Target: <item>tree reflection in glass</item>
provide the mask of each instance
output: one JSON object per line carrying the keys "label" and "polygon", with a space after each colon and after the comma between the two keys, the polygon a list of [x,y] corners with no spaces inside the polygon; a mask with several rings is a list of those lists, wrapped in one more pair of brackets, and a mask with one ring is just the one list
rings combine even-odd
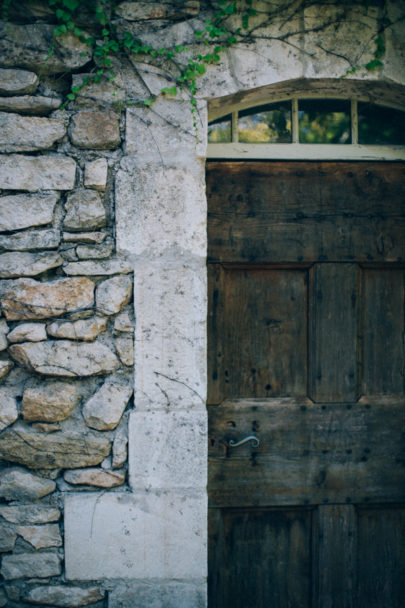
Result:
{"label": "tree reflection in glass", "polygon": [[331,99],[307,99],[298,101],[299,139],[299,143],[342,144],[347,144],[351,143],[350,101]]}
{"label": "tree reflection in glass", "polygon": [[238,132],[238,141],[244,143],[289,143],[292,141],[291,128],[291,102],[287,101],[272,104],[268,104],[245,110],[239,111]]}

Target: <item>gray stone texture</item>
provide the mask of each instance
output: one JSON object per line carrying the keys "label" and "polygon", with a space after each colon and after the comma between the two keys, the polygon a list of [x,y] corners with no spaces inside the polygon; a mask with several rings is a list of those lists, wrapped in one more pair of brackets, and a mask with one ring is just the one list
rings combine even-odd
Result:
{"label": "gray stone texture", "polygon": [[75,608],[89,605],[102,600],[104,596],[99,587],[94,586],[85,588],[75,586],[63,585],[54,585],[52,586],[38,586],[30,590],[25,594],[23,599],[30,604],[52,606],[55,608]]}
{"label": "gray stone texture", "polygon": [[173,581],[163,581],[160,579],[153,579],[149,580],[136,580],[129,582],[123,582],[116,586],[109,594],[109,608],[205,608],[207,599],[206,596],[206,583],[205,579],[199,580],[183,581],[179,580]]}
{"label": "gray stone texture", "polygon": [[122,420],[118,428],[117,428],[113,442],[112,453],[112,468],[115,469],[119,468],[123,466],[127,459],[128,453],[128,439],[127,424],[125,419]]}
{"label": "gray stone texture", "polygon": [[78,388],[74,383],[68,382],[49,382],[42,383],[35,387],[25,389],[22,400],[22,413],[25,420],[34,421],[56,422],[68,418],[78,403],[80,395]]}
{"label": "gray stone texture", "polygon": [[88,319],[73,321],[56,321],[47,326],[47,334],[53,337],[65,338],[73,340],[80,340],[89,341],[93,340],[102,332],[106,329],[108,319],[105,317],[95,316]]}
{"label": "gray stone texture", "polygon": [[107,181],[108,166],[106,158],[100,158],[90,162],[85,163],[84,184],[86,188],[91,188],[97,190],[104,191],[106,187]]}
{"label": "gray stone texture", "polygon": [[39,505],[31,505],[7,506],[0,506],[0,516],[10,523],[21,524],[44,524],[57,521],[60,519],[60,511],[58,508]]}
{"label": "gray stone texture", "polygon": [[0,379],[4,378],[11,370],[13,368],[14,364],[12,361],[8,360],[1,360],[0,363]]}
{"label": "gray stone texture", "polygon": [[134,332],[134,323],[131,319],[127,311],[123,311],[115,318],[114,323],[114,330],[121,332]]}
{"label": "gray stone texture", "polygon": [[7,252],[0,255],[0,277],[5,278],[11,278],[35,276],[51,269],[62,265],[63,259],[58,253],[50,252],[33,253],[27,252]]}
{"label": "gray stone texture", "polygon": [[129,21],[164,19],[177,19],[185,17],[195,16],[199,14],[200,4],[199,0],[186,0],[178,3],[170,2],[136,2],[130,1],[121,3],[115,11],[119,16]]}
{"label": "gray stone texture", "polygon": [[13,551],[15,543],[17,536],[15,529],[15,527],[7,523],[0,522],[0,553],[6,552]]}
{"label": "gray stone texture", "polygon": [[61,98],[52,97],[38,96],[22,95],[24,96],[12,97],[0,97],[0,111],[5,112],[18,112],[29,115],[46,116],[58,109],[62,102]]}
{"label": "gray stone texture", "polygon": [[25,70],[9,69],[0,68],[0,95],[22,95],[35,92],[36,89],[39,83],[39,79],[36,73]]}
{"label": "gray stone texture", "polygon": [[109,430],[113,429],[119,424],[122,415],[132,394],[133,390],[131,386],[119,384],[112,381],[107,380],[95,394],[88,400],[83,408],[83,416],[88,426],[98,430]]}
{"label": "gray stone texture", "polygon": [[120,143],[120,137],[118,117],[115,113],[81,111],[73,116],[71,124],[69,128],[69,135],[73,144],[80,148],[101,149],[115,149]]}
{"label": "gray stone texture", "polygon": [[60,558],[56,553],[46,552],[38,553],[22,553],[4,556],[2,561],[1,574],[7,580],[23,578],[46,578],[52,576],[59,576],[61,573],[61,562]]}
{"label": "gray stone texture", "polygon": [[8,342],[7,337],[6,337],[9,331],[8,325],[4,319],[0,320],[0,351],[1,351],[5,350],[8,346]]}
{"label": "gray stone texture", "polygon": [[62,539],[58,524],[47,524],[45,525],[37,526],[33,525],[31,526],[25,525],[17,527],[17,533],[27,542],[33,546],[36,550],[53,547],[60,547],[62,544]]}
{"label": "gray stone texture", "polygon": [[[37,195],[24,194],[4,196],[0,197],[0,231],[5,231],[20,230],[28,227],[48,224],[52,222],[55,206],[59,198],[59,194],[55,193],[49,194],[35,194]],[[7,239],[18,238],[19,235],[1,237]]]}
{"label": "gray stone texture", "polygon": [[107,237],[102,244],[96,245],[80,245],[76,247],[76,254],[79,259],[104,259],[111,256],[114,250],[114,241],[109,237]]}
{"label": "gray stone texture", "polygon": [[94,300],[94,282],[85,277],[62,279],[51,282],[39,282],[32,279],[18,279],[11,284],[4,294],[0,301],[5,315],[8,320],[41,319],[58,316],[70,312],[92,307]]}
{"label": "gray stone texture", "polygon": [[115,340],[115,348],[118,356],[121,362],[126,366],[134,366],[134,339],[132,335],[127,334],[119,336]]}
{"label": "gray stone texture", "polygon": [[45,324],[41,323],[23,323],[16,326],[7,336],[8,341],[12,343],[19,343],[23,342],[28,341],[36,342],[46,340],[47,336],[45,326]]}
{"label": "gray stone texture", "polygon": [[78,232],[80,233],[63,232],[62,236],[63,240],[67,242],[97,244],[102,243],[106,237],[106,232]]}
{"label": "gray stone texture", "polygon": [[18,409],[16,400],[9,388],[5,387],[0,387],[0,431],[1,431],[12,424],[17,420],[18,416]]}
{"label": "gray stone texture", "polygon": [[109,471],[103,469],[91,468],[84,469],[66,470],[64,476],[65,481],[73,485],[85,485],[106,488],[116,487],[125,483],[125,472]]}
{"label": "gray stone texture", "polygon": [[114,259],[99,261],[92,261],[74,262],[66,264],[63,268],[64,272],[68,275],[80,275],[95,276],[119,274],[127,274],[133,271],[133,267],[130,262],[124,259],[118,258]]}
{"label": "gray stone texture", "polygon": [[[17,467],[5,469],[0,473],[0,496],[6,500],[14,500],[25,501],[36,500],[45,496],[51,493],[55,490],[56,486],[55,482],[49,479],[45,479]],[[0,453],[3,458],[7,456],[7,452],[2,452],[2,447],[0,447]],[[6,437],[3,434],[2,438]]]}
{"label": "gray stone texture", "polygon": [[4,156],[0,159],[0,189],[23,190],[34,192],[40,190],[70,190],[74,187],[76,172],[76,164],[73,159],[62,155],[44,156],[27,156],[16,154]]}
{"label": "gray stone texture", "polygon": [[55,229],[45,229],[43,230],[31,230],[18,233],[11,235],[0,235],[0,249],[6,249],[14,251],[22,251],[40,249],[54,249],[58,247],[60,242],[60,232]]}
{"label": "gray stone texture", "polygon": [[68,195],[65,207],[67,212],[64,221],[64,229],[68,231],[82,231],[93,230],[104,226],[106,221],[106,213],[100,195],[96,192],[84,189],[80,189]]}
{"label": "gray stone texture", "polygon": [[5,112],[0,112],[0,152],[6,152],[10,153],[14,152],[29,151],[48,149],[63,138],[66,132],[66,126],[62,120],[37,117],[27,117]]}
{"label": "gray stone texture", "polygon": [[96,307],[97,310],[107,315],[112,315],[117,313],[130,301],[132,294],[132,281],[130,277],[126,276],[116,276],[102,282],[97,286],[95,295]]}

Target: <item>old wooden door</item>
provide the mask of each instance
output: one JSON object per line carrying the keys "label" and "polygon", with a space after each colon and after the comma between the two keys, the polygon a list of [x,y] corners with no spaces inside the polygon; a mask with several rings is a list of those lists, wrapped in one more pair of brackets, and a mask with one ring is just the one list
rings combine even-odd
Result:
{"label": "old wooden door", "polygon": [[[209,491],[210,565],[209,586],[210,608],[404,608],[405,602],[405,448],[404,347],[405,207],[401,191],[405,178],[405,163],[321,162],[209,162],[207,172],[209,211]],[[261,443],[250,440],[235,448],[229,443],[255,435]]]}

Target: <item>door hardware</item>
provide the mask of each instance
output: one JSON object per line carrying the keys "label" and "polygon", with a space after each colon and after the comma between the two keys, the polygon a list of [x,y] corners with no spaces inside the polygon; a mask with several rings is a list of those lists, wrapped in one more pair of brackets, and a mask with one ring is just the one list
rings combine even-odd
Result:
{"label": "door hardware", "polygon": [[237,447],[242,445],[250,441],[252,442],[252,447],[259,447],[260,443],[260,442],[259,438],[253,435],[249,435],[243,439],[237,442],[236,442],[232,439],[230,439],[228,443],[229,447]]}

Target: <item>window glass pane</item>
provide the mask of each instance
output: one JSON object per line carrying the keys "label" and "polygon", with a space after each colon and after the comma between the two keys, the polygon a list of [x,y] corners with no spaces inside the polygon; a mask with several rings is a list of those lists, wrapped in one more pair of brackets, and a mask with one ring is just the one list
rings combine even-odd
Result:
{"label": "window glass pane", "polygon": [[211,122],[208,126],[208,143],[228,143],[232,141],[231,122],[231,115],[226,116]]}
{"label": "window glass pane", "polygon": [[371,104],[358,102],[359,142],[361,144],[377,145],[382,144],[401,145],[405,144],[405,112],[390,108],[378,106]]}
{"label": "window glass pane", "polygon": [[260,106],[239,112],[238,127],[238,138],[239,142],[248,143],[289,143],[292,141],[291,128],[291,102],[288,101]]}
{"label": "window glass pane", "polygon": [[306,100],[299,100],[298,104],[299,134],[299,143],[346,144],[351,143],[350,101],[331,99],[310,99]]}

